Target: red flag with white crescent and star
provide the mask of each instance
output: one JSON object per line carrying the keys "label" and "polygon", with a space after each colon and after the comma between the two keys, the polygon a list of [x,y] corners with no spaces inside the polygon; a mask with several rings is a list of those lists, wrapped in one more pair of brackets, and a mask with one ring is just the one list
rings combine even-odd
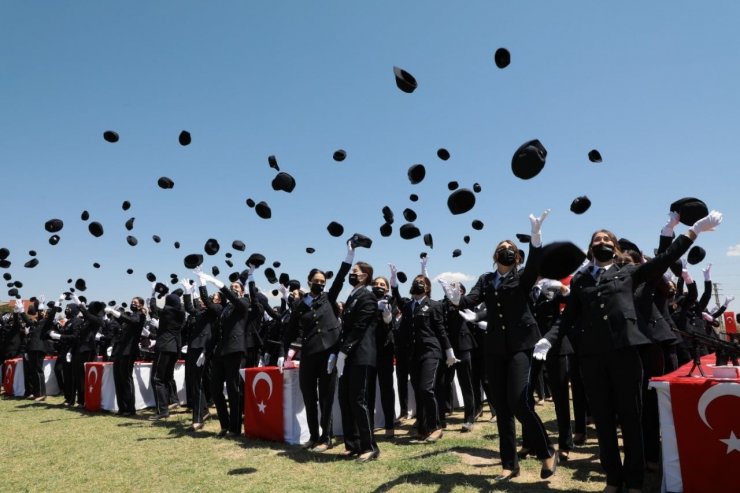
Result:
{"label": "red flag with white crescent and star", "polygon": [[725,328],[725,332],[728,334],[734,334],[738,332],[737,327],[735,313],[730,311],[727,311],[723,313]]}
{"label": "red flag with white crescent and star", "polygon": [[670,391],[681,473],[684,493],[715,491],[738,491],[738,479],[736,474],[740,467],[740,385],[740,381],[723,381],[703,378],[677,377],[671,381]]}
{"label": "red flag with white crescent and star", "polygon": [[85,409],[89,411],[99,411],[101,408],[101,404],[102,384],[104,368],[104,363],[93,362],[89,363],[85,363]]}
{"label": "red flag with white crescent and star", "polygon": [[283,394],[283,376],[277,367],[246,368],[245,375],[244,400],[244,427],[245,435],[252,438],[257,438],[274,441],[284,441]]}
{"label": "red flag with white crescent and star", "polygon": [[4,391],[6,396],[14,396],[14,384],[16,365],[19,359],[9,359],[4,362],[5,367],[4,370],[4,378],[3,383]]}

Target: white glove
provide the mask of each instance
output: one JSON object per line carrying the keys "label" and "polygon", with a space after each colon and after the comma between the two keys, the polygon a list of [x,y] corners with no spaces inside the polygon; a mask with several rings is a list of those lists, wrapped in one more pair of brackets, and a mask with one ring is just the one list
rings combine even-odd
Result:
{"label": "white glove", "polygon": [[108,357],[111,357],[112,355],[112,350],[113,350],[112,346],[110,346],[106,349],[106,353]]}
{"label": "white glove", "polygon": [[150,335],[150,332],[145,326],[142,330],[142,336],[147,337]]}
{"label": "white glove", "polygon": [[379,300],[378,305],[379,309],[382,310],[382,319],[385,324],[389,324],[392,319],[392,306],[388,300]]}
{"label": "white glove", "polygon": [[188,351],[188,345],[184,345],[184,347],[183,345],[180,352],[184,354],[186,354]]}
{"label": "white glove", "polygon": [[377,307],[378,311],[384,311],[388,308],[389,304],[388,300],[384,299],[382,299],[377,302]]}
{"label": "white glove", "polygon": [[552,346],[550,342],[545,338],[541,338],[536,344],[534,348],[533,357],[539,360],[544,360],[548,352]]}
{"label": "white glove", "polygon": [[61,335],[58,332],[54,331],[50,331],[49,336],[52,340],[57,340],[57,341],[61,339]]}
{"label": "white glove", "polygon": [[288,289],[286,286],[280,285],[278,288],[278,290],[281,295],[282,299],[286,300],[286,302],[289,298],[289,294]]}
{"label": "white glove", "polygon": [[159,328],[159,320],[157,319],[150,319],[149,322],[148,322],[151,327],[155,328]]}
{"label": "white glove", "polygon": [[347,356],[345,353],[340,351],[337,356],[336,363],[337,375],[338,377],[342,377],[345,365],[345,363]]}
{"label": "white glove", "polygon": [[712,231],[722,222],[723,218],[722,213],[713,210],[705,217],[695,222],[694,224],[689,230],[698,236],[702,232]]}
{"label": "white glove", "polygon": [[28,354],[24,352],[22,355],[22,356],[24,360],[28,360]]}
{"label": "white glove", "polygon": [[484,331],[488,330],[487,329],[487,322],[486,320],[482,320],[478,322],[477,321],[477,326],[483,330]]}
{"label": "white glove", "polygon": [[446,359],[446,363],[448,367],[451,367],[460,361],[455,356],[454,351],[452,348],[448,348],[450,349],[445,350]]}
{"label": "white glove", "polygon": [[383,321],[385,324],[389,324],[393,320],[393,316],[392,311],[388,310],[389,311],[383,311],[382,316]]}
{"label": "white glove", "polygon": [[556,280],[545,279],[539,282],[541,291],[560,291],[564,285],[560,281]]}
{"label": "white glove", "polygon": [[439,282],[443,289],[446,298],[450,300],[453,305],[458,305],[461,297],[459,286],[455,283],[450,283],[443,279],[439,279],[438,283]]}
{"label": "white glove", "polygon": [[67,363],[71,363],[72,359],[72,355],[71,352],[67,352],[65,358],[65,359]]}
{"label": "white glove", "polygon": [[206,281],[203,277],[202,275],[203,273],[201,268],[200,267],[196,267],[193,271],[195,273],[199,280],[200,284],[200,286],[206,286]]}
{"label": "white glove", "polygon": [[390,271],[390,286],[393,287],[397,287],[398,285],[397,274],[398,270],[396,266],[394,264],[390,263],[388,264]]}
{"label": "white glove", "polygon": [[468,322],[473,322],[477,319],[476,313],[469,309],[463,309],[458,312],[462,318]]}
{"label": "white glove", "polygon": [[712,266],[711,262],[710,264],[708,264],[706,268],[702,269],[702,272],[704,276],[704,280],[707,282],[711,281],[710,272]]}
{"label": "white glove", "polygon": [[292,361],[296,353],[297,352],[293,349],[289,349],[288,353],[287,354],[287,361]]}
{"label": "white glove", "polygon": [[283,372],[284,368],[285,358],[283,357],[279,357],[277,361],[277,366],[281,374]]}
{"label": "white glove", "polygon": [[255,268],[256,267],[251,264],[248,264],[248,270],[247,283],[255,282],[254,281],[254,277],[253,275]]}
{"label": "white glove", "polygon": [[734,296],[727,296],[724,301],[723,305],[726,309],[729,305],[735,298]]}
{"label": "white glove", "polygon": [[14,313],[23,313],[24,309],[23,301],[19,299],[15,301]]}
{"label": "white glove", "polygon": [[530,242],[531,246],[535,247],[539,247],[542,245],[541,234],[541,227],[542,223],[550,213],[550,209],[546,209],[538,218],[532,214],[529,215],[529,218],[531,226],[531,238]]}
{"label": "white glove", "polygon": [[352,264],[354,259],[355,253],[353,247],[352,249],[351,241],[347,241],[347,254],[344,261],[345,263]]}
{"label": "white glove", "polygon": [[260,356],[259,360],[258,361],[257,367],[264,367],[265,365],[265,360],[264,356]]}
{"label": "white glove", "polygon": [[42,294],[38,297],[38,302],[40,307],[45,305],[45,296],[46,295]]}
{"label": "white glove", "polygon": [[156,340],[150,340],[148,343],[148,348],[151,349],[156,345]]}
{"label": "white glove", "polygon": [[224,287],[224,283],[212,276],[207,274],[202,274],[203,278],[205,278],[206,281],[211,283],[215,285],[216,287],[220,289]]}
{"label": "white glove", "polygon": [[327,364],[327,374],[331,374],[334,370],[336,363],[337,359],[337,355],[335,354],[330,354]]}
{"label": "white glove", "polygon": [[185,294],[192,295],[194,291],[194,283],[189,279],[184,279],[181,283],[184,288],[184,290]]}
{"label": "white glove", "polygon": [[681,274],[684,281],[686,285],[693,284],[694,282],[688,271],[688,266],[687,262],[685,258],[682,258],[681,261],[682,265],[682,269]]}
{"label": "white glove", "polygon": [[101,335],[103,334],[98,332],[98,333],[95,334],[95,341],[99,341],[101,340],[103,335]]}
{"label": "white glove", "polygon": [[205,359],[205,354],[203,353],[201,353],[197,359],[196,362],[196,366],[200,368],[201,367],[204,365]]}
{"label": "white glove", "polygon": [[429,255],[425,255],[421,258],[420,262],[421,266],[421,273],[423,276],[428,277],[427,266]]}
{"label": "white glove", "polygon": [[155,297],[157,293],[156,292],[156,282],[152,282],[151,285],[152,290],[151,297],[152,298],[154,298]]}
{"label": "white glove", "polygon": [[702,317],[706,322],[710,322],[710,323],[714,321],[714,319],[710,314],[706,312],[702,312]]}
{"label": "white glove", "polygon": [[680,215],[676,212],[671,211],[668,215],[669,215],[668,221],[661,231],[661,236],[669,237],[673,237],[674,228],[679,224],[680,220]]}
{"label": "white glove", "polygon": [[30,333],[30,327],[26,327],[22,330],[24,330],[25,335],[29,335]]}

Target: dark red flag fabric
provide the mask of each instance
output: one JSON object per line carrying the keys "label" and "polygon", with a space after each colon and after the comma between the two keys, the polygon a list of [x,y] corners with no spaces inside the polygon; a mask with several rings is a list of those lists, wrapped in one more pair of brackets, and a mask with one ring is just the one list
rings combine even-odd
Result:
{"label": "dark red flag fabric", "polygon": [[105,364],[101,362],[92,362],[90,363],[85,363],[85,409],[89,411],[99,411],[101,408],[102,383]]}
{"label": "dark red flag fabric", "polygon": [[277,367],[260,367],[246,369],[245,374],[244,401],[244,430],[247,437],[276,441],[284,441],[283,394],[283,376]]}
{"label": "dark red flag fabric", "polygon": [[14,382],[16,370],[16,364],[20,359],[9,359],[4,362],[5,367],[4,370],[4,378],[3,383],[4,391],[6,396],[14,396]]}
{"label": "dark red flag fabric", "polygon": [[730,312],[726,311],[723,315],[724,318],[725,330],[726,333],[731,334],[737,333],[736,317],[734,312]]}

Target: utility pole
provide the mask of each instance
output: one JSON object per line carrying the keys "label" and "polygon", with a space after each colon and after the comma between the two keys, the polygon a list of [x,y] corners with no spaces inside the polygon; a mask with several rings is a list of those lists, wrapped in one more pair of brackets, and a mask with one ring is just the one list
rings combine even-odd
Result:
{"label": "utility pole", "polygon": [[720,307],[719,287],[719,283],[715,282],[713,284],[713,289],[715,297],[715,301],[717,306]]}

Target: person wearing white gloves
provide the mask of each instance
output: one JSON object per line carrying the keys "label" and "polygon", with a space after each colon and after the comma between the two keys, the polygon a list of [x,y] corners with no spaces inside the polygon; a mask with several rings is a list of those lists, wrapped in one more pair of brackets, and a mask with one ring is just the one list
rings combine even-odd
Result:
{"label": "person wearing white gloves", "polygon": [[[78,303],[71,302],[67,304],[64,311],[66,323],[58,328],[58,332],[53,331],[49,334],[51,339],[57,341],[57,347],[58,355],[56,363],[55,372],[57,367],[61,368],[62,375],[64,400],[63,405],[67,407],[75,405],[76,393],[75,374],[73,370],[72,361],[72,354],[77,343],[80,331],[84,323]],[[64,297],[60,296],[59,305]]]}
{"label": "person wearing white gloves", "polygon": [[77,394],[77,406],[84,407],[85,400],[85,369],[84,364],[88,362],[95,362],[97,356],[95,335],[105,326],[104,310],[105,304],[99,301],[93,301],[88,306],[80,300],[75,294],[73,297],[82,315],[83,322],[80,326],[72,352],[72,367],[74,382]]}
{"label": "person wearing white gloves", "polygon": [[[352,290],[344,305],[344,309],[341,318],[342,324],[340,350],[337,355],[336,364],[338,379],[338,393],[342,419],[346,456],[351,457],[357,456],[357,461],[363,463],[377,458],[380,452],[373,433],[373,421],[374,403],[369,402],[369,385],[375,381],[375,369],[377,354],[376,342],[377,310],[377,299],[368,288],[373,278],[373,268],[369,263],[357,262],[351,268],[348,280]],[[341,266],[335,282],[344,283],[344,275],[338,275],[347,271],[354,258],[354,250],[350,240],[347,244],[347,256]]]}
{"label": "person wearing white gloves", "polygon": [[537,217],[530,215],[531,234],[530,249],[524,269],[518,269],[521,258],[518,247],[512,240],[504,240],[497,244],[493,256],[495,271],[482,274],[467,295],[461,297],[458,289],[443,282],[446,295],[451,302],[462,308],[473,308],[485,301],[487,312],[487,331],[485,341],[486,367],[493,404],[496,412],[503,472],[497,479],[507,481],[521,474],[516,449],[515,416],[530,439],[528,446],[541,462],[540,478],[545,479],[553,475],[557,466],[557,457],[541,420],[529,403],[528,387],[533,351],[540,336],[539,330],[529,304],[532,289],[537,279],[542,257],[541,225],[550,210]]}
{"label": "person wearing white gloves", "polygon": [[[564,335],[575,332],[578,326],[578,344],[576,349],[579,356],[586,393],[596,425],[600,452],[600,462],[606,473],[607,491],[618,492],[624,484],[630,492],[641,490],[644,476],[644,449],[641,422],[641,390],[642,368],[638,347],[650,341],[639,331],[633,294],[636,287],[645,282],[653,282],[659,279],[667,269],[685,253],[700,233],[712,230],[722,222],[722,215],[714,210],[692,225],[688,232],[677,237],[666,250],[645,263],[620,265],[614,261],[620,254],[617,238],[610,230],[597,230],[589,241],[588,255],[594,259],[594,269],[575,275],[571,282],[571,293],[561,318],[538,344],[535,350],[536,356],[545,357],[549,345]],[[620,456],[617,438],[617,415],[621,426],[625,455],[623,464]]]}
{"label": "person wearing white gloves", "polygon": [[[333,429],[333,421],[332,410],[337,378],[332,356],[337,354],[341,328],[338,316],[337,298],[343,286],[343,281],[351,266],[348,262],[342,264],[330,287],[326,290],[326,273],[315,268],[310,271],[307,278],[309,290],[302,299],[295,302],[291,310],[291,314],[284,330],[283,346],[288,348],[287,359],[289,365],[298,357],[300,358],[299,383],[306,411],[306,419],[309,430],[309,440],[303,447],[314,452],[323,453],[332,447]],[[278,366],[282,368],[284,361],[278,360]]]}
{"label": "person wearing white gloves", "polygon": [[56,312],[56,308],[52,305],[48,310],[41,299],[34,303],[36,311],[36,320],[31,320],[26,313],[20,313],[30,330],[26,336],[25,347],[27,357],[24,363],[24,372],[26,376],[26,392],[28,396],[36,401],[42,401],[46,399],[46,388],[43,364],[46,353],[45,340],[52,329]]}
{"label": "person wearing white gloves", "polygon": [[[389,291],[390,287],[389,280],[381,275],[372,280],[371,290],[377,301],[377,307],[376,346],[377,350],[376,365],[377,381],[380,392],[380,398],[384,419],[385,438],[391,438],[395,436],[394,426],[395,418],[394,364],[395,346],[394,336],[395,322],[393,315],[394,306]],[[375,403],[376,385],[372,382],[369,389],[370,393],[368,403]]]}
{"label": "person wearing white gloves", "polygon": [[114,340],[110,357],[113,361],[113,372],[118,408],[118,415],[125,416],[132,416],[136,414],[133,376],[134,364],[139,355],[138,343],[142,335],[146,318],[143,312],[145,301],[142,297],[134,297],[130,303],[130,314],[107,306],[104,311],[119,323],[120,329],[119,335]]}

